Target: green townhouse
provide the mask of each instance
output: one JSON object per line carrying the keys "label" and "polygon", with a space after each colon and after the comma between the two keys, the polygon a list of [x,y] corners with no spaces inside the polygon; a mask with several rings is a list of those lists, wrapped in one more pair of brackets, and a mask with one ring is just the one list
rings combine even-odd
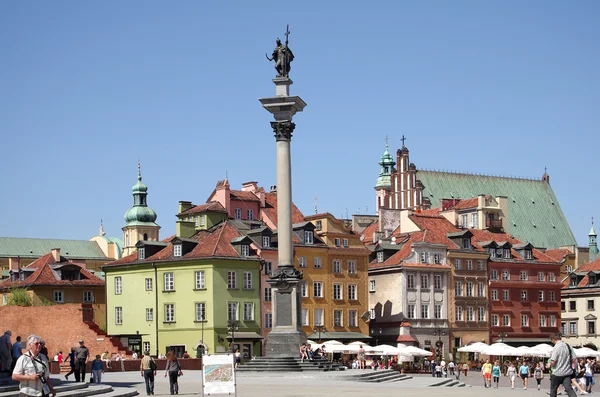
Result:
{"label": "green townhouse", "polygon": [[169,350],[174,350],[180,357],[186,350],[193,357],[201,346],[211,353],[240,350],[245,359],[261,353],[260,318],[260,260],[252,246],[252,240],[239,232],[232,222],[223,217],[214,224],[208,222],[198,228],[191,220],[182,215],[177,223],[177,234],[162,241],[137,241],[137,252],[102,266],[106,276],[107,334],[118,338],[132,350],[150,351],[152,355],[164,354]]}

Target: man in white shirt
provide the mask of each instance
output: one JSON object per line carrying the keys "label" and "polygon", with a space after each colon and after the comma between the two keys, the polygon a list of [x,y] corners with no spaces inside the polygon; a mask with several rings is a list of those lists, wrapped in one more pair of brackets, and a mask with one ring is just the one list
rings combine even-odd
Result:
{"label": "man in white shirt", "polygon": [[561,340],[561,336],[560,332],[555,334],[551,335],[551,340],[555,345],[552,351],[550,359],[550,367],[552,370],[550,381],[550,397],[556,397],[559,385],[563,385],[565,391],[569,397],[577,397],[577,393],[573,390],[571,382],[571,377],[573,373],[573,367],[576,363],[576,355],[572,347]]}
{"label": "man in white shirt", "polygon": [[50,395],[55,397],[56,394],[50,380],[50,373],[47,358],[40,354],[41,346],[41,338],[36,335],[29,335],[27,342],[28,351],[21,356],[17,361],[12,375],[12,379],[20,382],[20,396],[43,397]]}

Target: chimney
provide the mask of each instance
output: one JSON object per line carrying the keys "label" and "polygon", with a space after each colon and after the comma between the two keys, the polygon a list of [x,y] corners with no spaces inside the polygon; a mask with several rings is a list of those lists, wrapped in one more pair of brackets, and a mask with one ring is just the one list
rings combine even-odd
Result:
{"label": "chimney", "polygon": [[60,248],[55,248],[51,249],[52,256],[55,262],[60,262]]}
{"label": "chimney", "polygon": [[242,184],[242,191],[256,192],[257,188],[257,183],[259,182],[254,181],[250,181]]}
{"label": "chimney", "polygon": [[18,272],[20,268],[20,257],[12,257],[10,258],[9,259],[9,270],[14,272]]}

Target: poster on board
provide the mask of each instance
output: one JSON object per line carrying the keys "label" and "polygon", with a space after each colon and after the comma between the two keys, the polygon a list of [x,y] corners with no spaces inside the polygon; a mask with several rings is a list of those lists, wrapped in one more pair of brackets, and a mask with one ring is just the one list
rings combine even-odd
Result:
{"label": "poster on board", "polygon": [[236,394],[234,359],[233,354],[217,354],[215,355],[203,355],[203,381],[204,395],[221,394]]}

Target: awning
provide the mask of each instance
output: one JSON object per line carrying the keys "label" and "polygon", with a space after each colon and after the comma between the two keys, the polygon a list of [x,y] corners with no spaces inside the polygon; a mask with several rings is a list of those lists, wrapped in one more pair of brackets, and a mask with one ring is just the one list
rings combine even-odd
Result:
{"label": "awning", "polygon": [[[249,339],[254,340],[259,339],[263,339],[263,337],[257,333],[255,332],[249,332],[242,331],[238,332],[234,333],[235,340]],[[228,341],[232,339],[232,335],[228,335],[227,337]]]}
{"label": "awning", "polygon": [[314,332],[306,337],[309,339],[315,340],[337,340],[354,341],[358,340],[371,339],[371,337],[367,335],[363,334],[359,332],[328,332],[314,333]]}

